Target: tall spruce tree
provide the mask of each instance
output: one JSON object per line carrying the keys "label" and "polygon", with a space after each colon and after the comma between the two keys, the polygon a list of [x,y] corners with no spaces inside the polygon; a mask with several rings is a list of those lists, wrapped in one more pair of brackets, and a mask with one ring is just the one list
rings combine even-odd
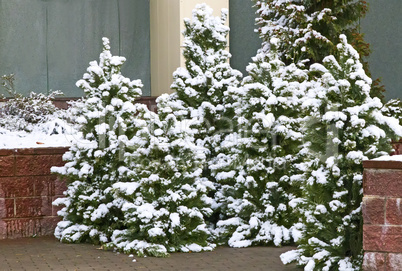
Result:
{"label": "tall spruce tree", "polygon": [[170,95],[165,107],[160,109],[162,113],[173,113],[179,121],[184,120],[192,120],[192,126],[198,130],[195,139],[198,145],[208,148],[208,161],[214,157],[222,139],[232,128],[233,108],[226,108],[226,99],[233,99],[225,93],[232,87],[237,87],[242,76],[240,72],[231,68],[229,61],[231,56],[227,49],[227,36],[230,29],[225,24],[229,10],[223,9],[220,17],[213,17],[212,9],[205,4],[199,4],[193,11],[192,20],[184,19],[185,28],[184,33],[183,55],[185,59],[185,67],[177,69],[173,75],[174,81],[171,87],[176,92]]}
{"label": "tall spruce tree", "polygon": [[82,79],[77,82],[77,86],[84,90],[86,96],[74,104],[70,111],[71,119],[78,124],[78,129],[82,134],[82,138],[75,140],[70,149],[62,158],[67,162],[64,167],[53,167],[51,171],[57,173],[69,183],[64,197],[54,201],[55,205],[64,206],[58,214],[62,216],[62,221],[58,223],[55,233],[56,237],[66,242],[81,242],[90,240],[103,243],[108,242],[114,229],[119,229],[122,225],[123,214],[112,193],[112,185],[126,177],[125,173],[118,170],[124,163],[124,155],[127,149],[128,141],[140,127],[134,125],[146,112],[144,105],[135,104],[135,99],[141,96],[141,80],[131,81],[120,74],[121,66],[125,61],[125,57],[112,56],[108,39],[103,37],[103,48],[99,62],[92,61]]}
{"label": "tall spruce tree", "polygon": [[238,130],[225,138],[222,151],[218,156],[217,162],[212,168],[216,179],[221,185],[216,197],[221,209],[221,219],[217,224],[217,231],[220,242],[228,242],[230,246],[237,247],[265,244],[274,244],[278,246],[289,243],[298,238],[299,234],[297,227],[298,218],[294,213],[290,205],[292,201],[297,201],[300,195],[301,169],[297,167],[302,161],[303,118],[302,101],[306,90],[307,72],[293,64],[286,66],[279,58],[275,46],[280,44],[278,39],[271,39],[271,49],[268,53],[262,52],[253,58],[253,62],[248,67],[249,76],[244,79],[243,87],[231,89],[231,95],[239,100],[235,111]]}
{"label": "tall spruce tree", "polygon": [[362,257],[362,217],[361,213],[363,172],[362,161],[390,153],[390,139],[402,136],[402,129],[397,118],[384,116],[382,112],[383,105],[379,98],[370,98],[371,80],[365,73],[357,52],[347,41],[346,36],[340,35],[341,43],[337,45],[337,56],[328,56],[323,59],[323,64],[314,64],[310,67],[311,75],[318,83],[317,87],[310,89],[306,100],[313,106],[311,115],[307,123],[306,140],[311,157],[307,161],[305,181],[303,189],[303,205],[301,215],[304,226],[303,236],[298,243],[298,249],[282,255],[282,261],[286,263],[295,259],[300,265],[304,265],[306,270],[360,270]]}
{"label": "tall spruce tree", "polygon": [[[143,120],[146,124],[143,129],[136,133],[130,141],[130,151],[125,157],[125,165],[118,169],[127,175],[127,180],[113,184],[116,201],[120,203],[124,217],[122,221],[124,228],[113,231],[112,241],[106,246],[119,249],[126,253],[134,253],[140,256],[148,255],[161,257],[168,256],[168,252],[195,252],[212,250],[215,246],[209,242],[211,232],[204,219],[212,214],[211,206],[212,200],[206,195],[214,189],[214,185],[207,178],[202,177],[203,167],[205,163],[205,150],[194,145],[194,132],[185,122],[178,122],[174,114],[164,114],[163,121],[154,112],[148,112]],[[157,101],[159,108],[165,108],[169,96],[166,94],[159,97]]]}
{"label": "tall spruce tree", "polygon": [[[301,60],[310,60],[309,65],[315,63],[321,63],[326,56],[333,55],[336,50],[336,46],[339,42],[339,35],[345,34],[350,42],[362,57],[361,62],[363,62],[366,73],[370,76],[368,63],[363,60],[370,55],[370,51],[369,44],[364,41],[364,34],[360,33],[359,27],[360,19],[364,17],[368,10],[368,5],[366,1],[362,0],[345,0],[341,1],[327,0],[253,0],[256,4],[258,17],[257,20],[258,30],[263,41],[263,50],[270,50],[270,37],[276,37],[280,39],[279,52],[282,61],[286,63],[294,62],[296,63]],[[384,87],[379,85],[379,80],[376,80],[372,88],[371,93],[372,97],[383,97]]]}
{"label": "tall spruce tree", "polygon": [[[192,19],[185,19],[183,54],[185,61],[185,67],[177,69],[173,75],[174,81],[171,87],[175,91],[168,99],[163,107],[159,107],[159,114],[163,120],[165,114],[174,114],[178,121],[187,120],[191,127],[198,131],[194,136],[196,145],[206,150],[206,159],[203,176],[210,179],[216,186],[217,184],[210,172],[210,166],[214,164],[217,155],[220,151],[222,139],[232,131],[235,125],[233,122],[235,102],[234,97],[229,94],[230,89],[239,85],[242,74],[230,66],[229,61],[231,56],[227,49],[227,36],[230,28],[225,25],[228,14],[228,9],[222,9],[220,18],[212,15],[213,10],[205,4],[200,4],[193,10]],[[212,205],[215,212],[209,219],[211,223],[215,223],[218,211],[217,205]]]}

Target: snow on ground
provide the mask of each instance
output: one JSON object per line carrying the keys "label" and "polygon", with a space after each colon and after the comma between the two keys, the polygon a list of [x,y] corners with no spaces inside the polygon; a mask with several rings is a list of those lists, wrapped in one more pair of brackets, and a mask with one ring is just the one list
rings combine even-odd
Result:
{"label": "snow on ground", "polygon": [[74,135],[58,134],[50,135],[43,133],[36,132],[30,133],[18,131],[19,132],[9,132],[2,134],[0,132],[0,149],[28,148],[33,148],[56,147],[67,147],[71,146],[71,142],[77,137]]}
{"label": "snow on ground", "polygon": [[380,161],[401,161],[402,163],[402,155],[395,155],[391,156],[382,156],[371,160]]}
{"label": "snow on ground", "polygon": [[62,147],[70,147],[72,142],[80,139],[81,138],[80,134],[67,123],[58,119],[56,119],[48,122],[31,126],[29,132],[25,131],[13,131],[0,127],[0,149],[30,148]]}

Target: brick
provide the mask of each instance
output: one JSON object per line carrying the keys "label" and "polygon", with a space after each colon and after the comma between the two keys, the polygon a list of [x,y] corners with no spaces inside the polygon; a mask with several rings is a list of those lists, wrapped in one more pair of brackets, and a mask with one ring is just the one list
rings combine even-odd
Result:
{"label": "brick", "polygon": [[7,213],[6,208],[5,200],[4,198],[0,198],[0,222],[1,220],[1,219],[6,217]]}
{"label": "brick", "polygon": [[[16,217],[20,218],[37,217],[43,216],[46,214],[44,214],[42,198],[18,198],[15,200],[16,212]],[[51,216],[51,211],[50,214]]]}
{"label": "brick", "polygon": [[392,155],[402,155],[402,141],[398,141],[400,142],[392,142],[392,146],[394,150],[392,153]]}
{"label": "brick", "polygon": [[53,157],[52,161],[50,165],[52,166],[50,167],[57,166],[64,166],[65,164],[65,162],[63,160],[63,154],[57,154],[59,155],[55,155],[51,156]]}
{"label": "brick", "polygon": [[364,224],[385,224],[385,198],[381,197],[364,197],[363,200],[362,211]]}
{"label": "brick", "polygon": [[35,196],[44,196],[51,197],[55,195],[55,179],[58,177],[51,175],[47,176],[44,176],[36,177],[34,182],[35,190]]}
{"label": "brick", "polygon": [[50,235],[54,235],[54,231],[57,225],[57,223],[61,221],[61,218],[59,217],[45,217],[40,220],[40,233],[38,233],[42,236]]}
{"label": "brick", "polygon": [[363,167],[366,169],[402,169],[402,162],[400,161],[388,161],[370,160],[365,160],[367,161],[363,161]]}
{"label": "brick", "polygon": [[15,169],[14,165],[15,160],[14,156],[0,156],[0,177],[3,177],[14,176]]}
{"label": "brick", "polygon": [[398,271],[402,270],[402,253],[389,253],[387,256],[386,261],[386,265],[387,271]]}
{"label": "brick", "polygon": [[395,150],[397,154],[402,155],[402,142],[399,142],[399,143],[395,145]]}
{"label": "brick", "polygon": [[67,181],[65,180],[63,180],[58,177],[55,181],[55,195],[58,196],[63,196],[64,191],[68,190],[67,189]]}
{"label": "brick", "polygon": [[2,221],[0,219],[0,239],[9,239],[25,237],[39,236],[54,235],[54,230],[57,224],[61,219],[58,217],[44,217],[42,218],[37,218],[33,219],[29,218],[23,218],[9,219]]}
{"label": "brick", "polygon": [[363,225],[363,249],[368,252],[372,251],[383,252],[394,252],[398,253],[398,252],[402,251],[402,227],[398,226],[390,226],[382,225],[384,226],[370,225]]}
{"label": "brick", "polygon": [[25,176],[46,175],[50,175],[50,167],[55,166],[62,165],[63,163],[61,155],[29,155],[27,156],[16,156],[16,172],[15,170],[17,176]]}
{"label": "brick", "polygon": [[15,149],[15,155],[33,155],[35,152],[34,148],[17,148],[19,149]]}
{"label": "brick", "polygon": [[365,252],[364,255],[362,270],[367,271],[386,271],[386,253],[370,252]]}
{"label": "brick", "polygon": [[12,219],[4,220],[6,224],[5,228],[6,234],[6,238],[10,239],[13,238],[30,237],[34,235],[41,235],[41,226],[40,219],[22,218],[14,218],[16,219]]}
{"label": "brick", "polygon": [[33,196],[34,194],[34,179],[29,177],[6,177],[4,178],[0,178],[0,197],[3,198],[28,197]]}
{"label": "brick", "polygon": [[39,147],[37,148],[30,148],[16,149],[15,151],[16,155],[61,155],[70,149],[67,147],[51,147],[45,148]]}
{"label": "brick", "polygon": [[69,147],[57,147],[53,148],[35,148],[35,154],[38,155],[54,155],[61,156],[69,150]]}
{"label": "brick", "polygon": [[365,170],[364,171],[363,189],[364,195],[374,195],[396,197],[400,197],[402,194],[402,170],[395,170],[373,169]]}
{"label": "brick", "polygon": [[0,156],[9,156],[14,154],[14,150],[12,149],[0,149]]}
{"label": "brick", "polygon": [[53,216],[53,207],[52,203],[53,201],[53,197],[42,197],[42,207],[41,212],[43,216]]}
{"label": "brick", "polygon": [[0,220],[0,240],[6,239],[7,237],[7,226],[6,222],[5,222],[2,220]]}
{"label": "brick", "polygon": [[402,227],[402,198],[388,198],[386,204],[386,220],[387,224],[396,225],[401,225]]}
{"label": "brick", "polygon": [[15,203],[14,199],[4,199],[4,209],[3,214],[4,214],[3,218],[11,218],[15,217]]}

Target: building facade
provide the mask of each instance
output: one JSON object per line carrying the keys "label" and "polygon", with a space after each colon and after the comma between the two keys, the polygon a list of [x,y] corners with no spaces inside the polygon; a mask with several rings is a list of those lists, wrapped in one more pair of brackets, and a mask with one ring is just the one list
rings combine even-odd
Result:
{"label": "building facade", "polygon": [[[251,0],[67,0],[0,0],[0,75],[14,73],[16,78],[15,85],[17,91],[26,94],[31,91],[44,92],[51,90],[62,90],[67,97],[79,97],[83,95],[82,91],[75,86],[75,82],[82,77],[89,62],[97,59],[102,48],[101,37],[109,37],[113,54],[127,57],[127,61],[123,68],[123,74],[132,79],[141,79],[144,85],[143,96],[156,96],[169,91],[173,71],[184,62],[181,53],[183,18],[191,16],[191,12],[197,3],[205,2],[212,7],[218,17],[221,8],[229,8],[229,25],[231,29],[228,49],[232,54],[231,65],[243,72],[260,45],[260,40],[254,30],[255,11]],[[386,98],[402,98],[402,75],[402,31],[394,31],[402,24],[398,18],[402,5],[401,0],[387,0],[385,6],[382,0],[370,0],[370,12],[361,23],[361,28],[372,47],[370,62],[374,79],[381,76],[387,90]]]}

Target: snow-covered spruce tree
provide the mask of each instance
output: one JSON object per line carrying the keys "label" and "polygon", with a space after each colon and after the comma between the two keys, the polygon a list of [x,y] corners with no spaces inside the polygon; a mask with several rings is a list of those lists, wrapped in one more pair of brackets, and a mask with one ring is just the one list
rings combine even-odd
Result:
{"label": "snow-covered spruce tree", "polygon": [[[169,252],[195,252],[212,250],[215,246],[207,240],[212,236],[204,219],[212,214],[211,204],[213,200],[206,195],[214,189],[213,183],[202,177],[203,168],[205,163],[205,150],[195,147],[193,135],[195,131],[185,126],[186,122],[178,122],[174,114],[164,114],[163,121],[155,114],[150,112],[146,120],[147,125],[130,140],[133,151],[126,154],[126,166],[120,166],[119,171],[125,173],[128,177],[127,181],[119,182],[113,185],[116,196],[116,201],[120,202],[124,218],[123,222],[124,226],[123,230],[118,229],[114,231],[111,243],[106,246],[116,248],[127,253],[134,253],[140,256],[167,256]],[[159,97],[157,102],[160,109],[166,109],[169,96],[166,94]]]}
{"label": "snow-covered spruce tree", "polygon": [[[270,46],[269,41],[271,37],[276,37],[280,39],[279,52],[282,61],[286,63],[297,62],[300,60],[309,59],[311,64],[316,63],[322,63],[324,57],[335,54],[336,46],[339,42],[339,35],[344,34],[362,57],[367,58],[370,53],[369,45],[364,39],[364,35],[359,32],[359,20],[364,17],[368,9],[367,1],[361,0],[344,0],[340,1],[326,0],[253,0],[256,4],[258,17],[257,22],[258,30],[263,41],[263,50],[269,50]],[[377,97],[383,97],[384,87],[379,85],[379,80],[376,81],[371,90],[371,95]],[[369,74],[368,62],[363,62],[366,73]]]}
{"label": "snow-covered spruce tree", "polygon": [[[232,105],[233,97],[224,94],[231,88],[238,86],[242,75],[239,71],[232,69],[229,63],[230,53],[225,50],[227,46],[227,35],[230,29],[225,25],[228,11],[223,9],[220,17],[213,17],[211,8],[204,4],[199,4],[193,11],[192,20],[188,19],[184,20],[185,27],[184,34],[183,54],[185,58],[185,67],[177,69],[173,75],[174,81],[171,87],[175,91],[166,102],[166,109],[161,108],[161,112],[173,113],[179,121],[191,119],[192,127],[197,129],[195,136],[198,145],[206,148],[208,165],[219,150],[221,139],[233,129],[232,118],[234,114]],[[206,166],[204,176],[210,175]]]}
{"label": "snow-covered spruce tree", "polygon": [[[276,37],[280,39],[279,49],[279,53],[282,60],[293,61],[297,62],[300,59],[310,59],[312,63],[321,63],[324,57],[333,54],[340,34],[345,33],[349,39],[354,41],[361,38],[361,35],[356,36],[358,33],[357,24],[367,11],[368,7],[366,2],[362,0],[346,0],[342,1],[324,0],[309,0],[305,1],[295,0],[254,0],[256,3],[258,17],[257,22],[258,30],[265,46],[264,50],[269,50],[270,37]],[[361,40],[358,52],[362,55],[369,54],[368,44]]]}
{"label": "snow-covered spruce tree", "polygon": [[291,242],[300,236],[296,226],[298,220],[289,204],[300,196],[301,171],[298,167],[302,160],[301,146],[303,137],[302,130],[303,111],[301,102],[305,92],[307,77],[307,72],[293,64],[286,66],[279,58],[275,47],[280,41],[274,37],[271,41],[271,50],[267,53],[261,53],[253,58],[253,63],[248,66],[249,77],[245,77],[242,88],[232,89],[235,95],[241,99],[236,111],[238,131],[227,137],[223,143],[224,149],[218,156],[218,162],[212,168],[217,180],[221,185],[216,198],[221,207],[221,219],[217,224],[217,231],[220,241],[228,242],[229,246],[238,247],[266,244],[274,244],[278,246]]}
{"label": "snow-covered spruce tree", "polygon": [[141,89],[142,85],[140,80],[131,81],[127,78],[121,75],[120,69],[126,58],[111,55],[109,42],[108,38],[103,38],[103,51],[100,55],[99,63],[92,61],[82,79],[77,82],[77,86],[84,90],[86,96],[74,104],[70,111],[72,120],[77,123],[78,130],[82,133],[82,139],[77,139],[63,158],[67,163],[62,167],[53,167],[51,171],[58,174],[69,184],[64,198],[57,199],[54,204],[64,207],[58,213],[63,219],[58,223],[55,233],[56,237],[65,242],[79,242],[88,241],[106,243],[114,230],[122,227],[123,214],[119,206],[115,202],[111,189],[113,184],[127,177],[124,172],[118,170],[124,163],[124,154],[127,148],[127,142],[143,124],[137,121],[147,112],[145,105],[135,104],[135,99],[141,96]]}
{"label": "snow-covered spruce tree", "polygon": [[317,105],[309,118],[306,135],[306,142],[309,146],[311,158],[308,162],[303,193],[302,222],[304,226],[303,236],[298,243],[298,249],[282,255],[282,261],[286,263],[292,260],[296,260],[298,264],[305,266],[305,270],[360,270],[362,255],[362,219],[361,214],[363,170],[362,165],[362,160],[371,159],[381,155],[388,154],[390,150],[390,137],[402,136],[402,128],[396,118],[384,116],[381,110],[383,105],[379,98],[370,98],[371,80],[365,73],[359,59],[359,55],[347,41],[346,36],[340,35],[341,43],[337,45],[337,57],[331,56],[325,57],[322,64],[313,64],[310,69],[313,76],[315,75],[319,86],[310,90],[307,102]]}

